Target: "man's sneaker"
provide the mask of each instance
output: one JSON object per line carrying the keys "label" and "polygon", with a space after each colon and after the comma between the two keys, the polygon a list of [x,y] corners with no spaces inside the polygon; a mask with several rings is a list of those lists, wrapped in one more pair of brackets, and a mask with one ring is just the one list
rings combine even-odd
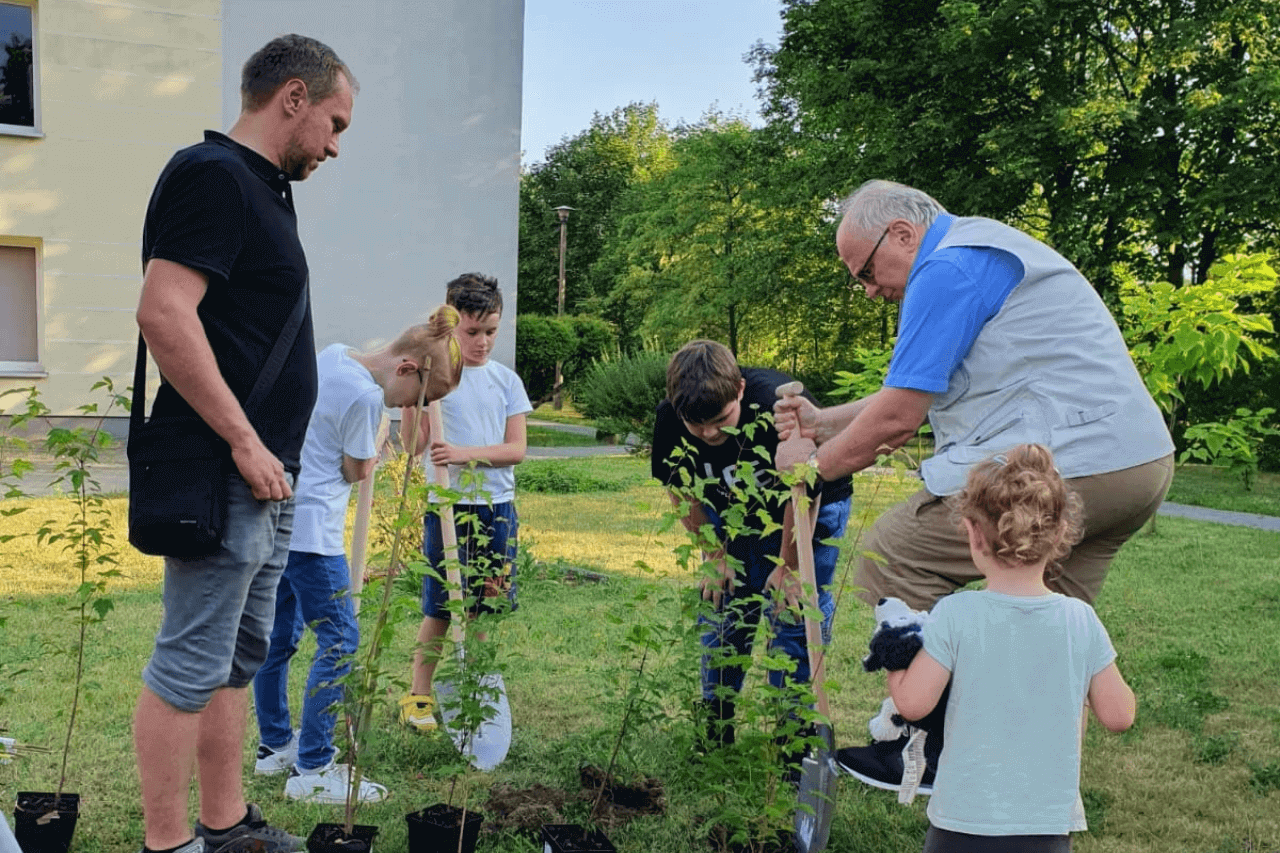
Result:
{"label": "man's sneaker", "polygon": [[[301,772],[296,767],[291,769],[285,788],[285,796],[290,799],[305,802],[325,804],[345,804],[351,773],[350,765],[331,762],[327,767],[312,771]],[[386,787],[360,777],[356,800],[361,803],[374,803],[384,801],[389,794]]]}
{"label": "man's sneaker", "polygon": [[196,839],[203,842],[205,853],[296,853],[305,849],[305,840],[267,824],[259,807],[250,802],[245,820],[224,832],[214,833],[197,821],[194,828]]}
{"label": "man's sneaker", "polygon": [[[202,838],[196,837],[191,841],[184,845],[174,850],[173,853],[205,853],[206,849],[205,844]],[[146,853],[145,845],[140,849],[139,853]]]}
{"label": "man's sneaker", "polygon": [[282,747],[275,749],[260,743],[257,750],[254,775],[277,775],[288,771],[296,762],[298,754],[298,730],[292,730],[290,742]]}
{"label": "man's sneaker", "polygon": [[399,700],[399,719],[401,724],[421,732],[426,733],[435,731],[438,727],[434,714],[435,702],[431,695],[409,694]]}
{"label": "man's sneaker", "polygon": [[[876,741],[867,746],[842,748],[836,751],[836,762],[840,768],[866,784],[885,790],[900,791],[904,772],[903,752],[909,740],[909,735],[893,741]],[[936,767],[927,765],[916,793],[923,795],[932,795]]]}

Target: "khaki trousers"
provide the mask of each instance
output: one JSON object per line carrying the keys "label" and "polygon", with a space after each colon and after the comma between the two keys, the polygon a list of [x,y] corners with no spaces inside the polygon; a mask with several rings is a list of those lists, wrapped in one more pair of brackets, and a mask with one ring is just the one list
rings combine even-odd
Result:
{"label": "khaki trousers", "polygon": [[[939,598],[982,577],[971,560],[967,536],[947,501],[923,489],[904,502],[891,507],[876,521],[859,550],[883,556],[883,563],[861,555],[857,572],[858,596],[873,606],[883,597],[898,597],[915,610],[929,610]],[[1066,480],[1067,484],[1080,495],[1084,506],[1084,536],[1048,583],[1053,590],[1092,603],[1102,587],[1111,562],[1122,545],[1156,513],[1172,481],[1174,457],[1170,456],[1120,471]]]}

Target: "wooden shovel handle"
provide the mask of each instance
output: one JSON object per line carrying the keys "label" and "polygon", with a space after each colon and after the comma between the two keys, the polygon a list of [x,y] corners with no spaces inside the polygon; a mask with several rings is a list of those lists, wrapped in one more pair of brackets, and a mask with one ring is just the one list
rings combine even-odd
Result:
{"label": "wooden shovel handle", "polygon": [[[439,517],[450,600],[459,602],[463,599],[458,561],[459,553],[452,504],[446,503],[441,506]],[[429,429],[432,437],[443,441],[444,431],[442,415],[439,402],[433,400],[427,407]],[[452,640],[460,649],[464,639],[464,632],[461,615],[454,613],[450,621],[450,631]],[[450,485],[448,465],[432,465],[433,479],[436,484],[447,489]],[[429,459],[430,448],[423,448],[424,455]]]}
{"label": "wooden shovel handle", "polygon": [[[370,523],[377,463],[366,479],[360,481],[357,487],[357,503],[352,532],[352,558],[349,568],[349,589],[352,595],[354,611],[358,614],[360,605],[359,595],[362,590],[367,563],[368,538]],[[388,423],[384,413],[375,440],[376,452],[380,461]]]}
{"label": "wooden shovel handle", "polygon": [[[805,592],[804,621],[810,668],[811,685],[817,701],[817,710],[825,717],[829,717],[829,705],[823,685],[825,681],[825,656],[821,633],[819,598],[815,571],[812,539],[814,526],[810,518],[810,504],[805,483],[801,481],[794,485],[792,491],[793,520],[792,534],[795,538],[801,583]],[[813,440],[800,435],[797,428],[788,440],[779,444],[779,448],[795,448],[807,455],[817,448]],[[777,396],[797,395],[803,392],[803,385],[798,380],[776,387]]]}

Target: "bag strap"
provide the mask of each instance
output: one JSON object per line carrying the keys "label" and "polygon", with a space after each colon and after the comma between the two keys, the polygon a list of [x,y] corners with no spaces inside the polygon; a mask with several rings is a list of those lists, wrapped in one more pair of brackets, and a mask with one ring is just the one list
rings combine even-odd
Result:
{"label": "bag strap", "polygon": [[[308,276],[290,316],[281,331],[243,406],[246,416],[251,420],[256,411],[273,387],[295,342],[305,317],[309,299],[309,280]],[[142,425],[145,416],[146,342],[139,332],[130,417],[130,433]]]}

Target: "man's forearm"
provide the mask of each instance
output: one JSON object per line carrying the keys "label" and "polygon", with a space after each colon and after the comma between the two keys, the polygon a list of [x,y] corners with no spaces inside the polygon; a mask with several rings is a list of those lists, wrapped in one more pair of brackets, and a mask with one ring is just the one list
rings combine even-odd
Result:
{"label": "man's forearm", "polygon": [[847,406],[858,406],[856,415],[840,433],[819,446],[817,454],[818,467],[823,477],[828,480],[860,471],[874,464],[879,456],[901,447],[914,436],[927,417],[931,394],[907,389],[885,388],[869,397]]}
{"label": "man's forearm", "polygon": [[822,409],[819,412],[816,427],[816,443],[820,445],[838,435],[863,411],[871,397],[867,397],[859,400]]}

